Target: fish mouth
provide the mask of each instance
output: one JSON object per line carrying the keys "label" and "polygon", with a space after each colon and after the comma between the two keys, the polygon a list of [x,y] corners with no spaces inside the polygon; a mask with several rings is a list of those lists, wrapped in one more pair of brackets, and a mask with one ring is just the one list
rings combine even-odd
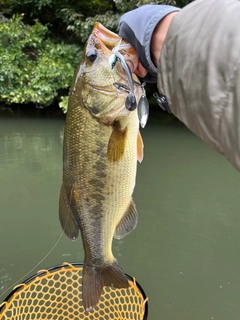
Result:
{"label": "fish mouth", "polygon": [[[133,75],[133,69],[134,71],[136,61],[138,61],[138,57],[136,52],[134,48],[125,40],[119,36],[115,33],[106,28],[99,22],[95,22],[93,29],[93,34],[98,40],[98,42],[104,55],[109,56],[115,56],[116,62],[114,63],[115,69],[120,76],[124,80],[123,83],[118,83],[114,82],[113,84],[119,93],[126,95],[126,108],[131,111],[135,110],[136,106],[136,98],[134,92],[134,85],[141,86],[141,84],[135,75]],[[116,54],[116,48],[121,48],[119,47],[127,48],[127,51],[124,50],[121,55],[118,49]],[[120,67],[117,63],[117,58],[120,63]],[[111,57],[108,58],[111,59]]]}
{"label": "fish mouth", "polygon": [[[129,43],[117,34],[111,31],[98,22],[95,22],[92,33],[99,41],[102,50],[104,54],[112,54],[112,50],[119,44],[120,40],[122,45],[127,44],[129,45]],[[127,60],[130,56],[130,59],[125,61],[129,64],[130,70],[132,70],[133,71],[138,63],[138,57],[137,53],[133,47],[131,45],[131,47],[128,51],[128,56]]]}
{"label": "fish mouth", "polygon": [[[109,49],[111,51],[119,42],[122,38],[120,37],[115,33],[104,27],[101,23],[97,22],[95,22],[93,29],[93,34],[101,41],[99,42],[105,45],[101,47],[103,48],[101,49],[105,50],[104,54],[105,53],[109,53]],[[106,51],[107,50],[107,52]]]}
{"label": "fish mouth", "polygon": [[[115,33],[111,31],[98,22],[95,22],[93,29],[92,34],[97,40],[97,42],[100,47],[100,49],[108,61],[109,58],[111,54],[112,56],[112,51],[119,43],[122,39],[122,38]],[[123,81],[123,85],[127,82],[126,79],[125,73],[123,69],[120,64],[117,63],[116,67],[115,69],[120,76]],[[121,90],[122,94],[124,90]],[[123,93],[127,93],[126,91]],[[113,84],[114,86],[114,81]]]}
{"label": "fish mouth", "polygon": [[[112,91],[112,86],[108,93],[109,94],[113,94],[119,97],[125,97],[125,106],[122,106],[120,109],[124,111],[134,111],[138,106],[137,99],[143,90],[143,86],[137,77],[133,72],[138,61],[138,57],[135,50],[128,42],[118,35],[105,27],[99,22],[95,22],[93,29],[92,34],[96,39],[101,51],[108,61],[109,67],[111,69],[115,68],[116,73],[120,76],[116,82],[115,78],[112,85],[116,88],[115,94]],[[99,91],[103,91],[100,88],[95,88]]]}

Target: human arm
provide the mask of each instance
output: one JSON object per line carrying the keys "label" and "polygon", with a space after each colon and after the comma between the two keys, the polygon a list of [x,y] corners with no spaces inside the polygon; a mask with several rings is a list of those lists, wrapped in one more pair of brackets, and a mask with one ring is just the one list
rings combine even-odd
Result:
{"label": "human arm", "polygon": [[[171,20],[166,36],[162,45],[158,28],[161,25],[157,22],[152,30],[150,42],[148,32],[149,25],[143,24],[143,29],[133,20],[125,20],[124,15],[120,22],[120,37],[121,35],[121,21],[128,22],[134,31],[129,33],[125,32],[125,38],[134,46],[139,56],[140,61],[150,75],[154,75],[154,69],[149,61],[149,55],[144,54],[149,50],[152,54],[150,59],[153,65],[158,65],[157,75],[159,92],[167,97],[169,106],[173,114],[177,117],[192,131],[220,153],[224,154],[234,167],[240,170],[240,85],[239,57],[240,47],[239,34],[240,22],[239,18],[240,12],[240,2],[235,0],[197,0],[184,8]],[[140,37],[141,41],[133,41],[133,37]],[[137,46],[140,42],[143,45]]]}
{"label": "human arm", "polygon": [[233,0],[198,0],[185,7],[173,19],[162,48],[158,68],[158,91],[166,95],[171,112],[177,117],[193,132],[208,144],[226,157],[236,169],[240,171],[240,60],[239,56],[240,48],[239,34],[240,22],[239,18],[240,10],[240,2]]}

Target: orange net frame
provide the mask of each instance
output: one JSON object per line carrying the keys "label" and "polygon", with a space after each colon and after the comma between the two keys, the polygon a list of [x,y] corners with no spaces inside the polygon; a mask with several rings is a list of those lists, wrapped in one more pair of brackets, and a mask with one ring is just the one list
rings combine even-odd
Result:
{"label": "orange net frame", "polygon": [[80,320],[78,319],[91,320],[108,320],[112,319],[119,320],[131,319],[142,320],[146,320],[148,310],[147,299],[143,290],[133,277],[128,276],[130,287],[126,289],[118,289],[110,287],[104,287],[100,300],[97,306],[89,312],[85,312],[82,303],[81,285],[83,264],[75,263],[65,263],[61,265],[44,270],[41,270],[23,283],[16,286],[11,293],[0,306],[0,320],[47,319],[55,319],[59,320],[68,319]]}

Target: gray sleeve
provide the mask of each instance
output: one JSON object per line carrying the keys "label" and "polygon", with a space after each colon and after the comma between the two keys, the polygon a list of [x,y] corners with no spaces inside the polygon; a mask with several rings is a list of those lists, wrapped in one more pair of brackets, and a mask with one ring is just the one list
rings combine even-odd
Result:
{"label": "gray sleeve", "polygon": [[167,5],[144,5],[135,9],[124,14],[121,18],[119,24],[119,35],[123,38],[127,40],[133,46],[137,53],[139,59],[144,68],[147,70],[148,74],[144,81],[156,83],[157,81],[157,69],[152,61],[150,49],[152,35],[156,26],[164,17],[170,13],[181,10],[179,8]]}
{"label": "gray sleeve", "polygon": [[158,67],[158,86],[159,92],[166,95],[170,107],[174,115],[180,119],[189,129],[211,146],[224,155],[236,169],[240,170],[240,54],[240,37],[239,33],[240,27],[240,1],[232,0],[198,0],[183,8],[173,19],[163,46]]}

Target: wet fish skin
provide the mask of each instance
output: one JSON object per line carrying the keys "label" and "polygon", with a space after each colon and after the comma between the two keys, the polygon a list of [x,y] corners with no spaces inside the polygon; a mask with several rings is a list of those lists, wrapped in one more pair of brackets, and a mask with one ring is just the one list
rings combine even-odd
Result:
{"label": "wet fish skin", "polygon": [[[125,236],[135,228],[137,223],[137,211],[132,199],[135,183],[137,160],[141,161],[143,157],[143,145],[139,130],[139,124],[137,110],[129,111],[125,108],[126,92],[118,92],[112,83],[116,82],[124,84],[125,80],[114,70],[109,69],[108,60],[111,54],[111,50],[119,41],[119,37],[97,23],[85,46],[83,58],[76,73],[70,96],[64,135],[63,154],[63,179],[59,202],[59,216],[62,227],[68,237],[75,239],[81,234],[85,256],[83,270],[82,289],[83,305],[86,310],[90,310],[98,303],[103,287],[112,285],[117,288],[128,287],[128,280],[112,253],[112,237],[119,239]],[[138,86],[135,90],[135,97],[139,100],[143,91]]]}

